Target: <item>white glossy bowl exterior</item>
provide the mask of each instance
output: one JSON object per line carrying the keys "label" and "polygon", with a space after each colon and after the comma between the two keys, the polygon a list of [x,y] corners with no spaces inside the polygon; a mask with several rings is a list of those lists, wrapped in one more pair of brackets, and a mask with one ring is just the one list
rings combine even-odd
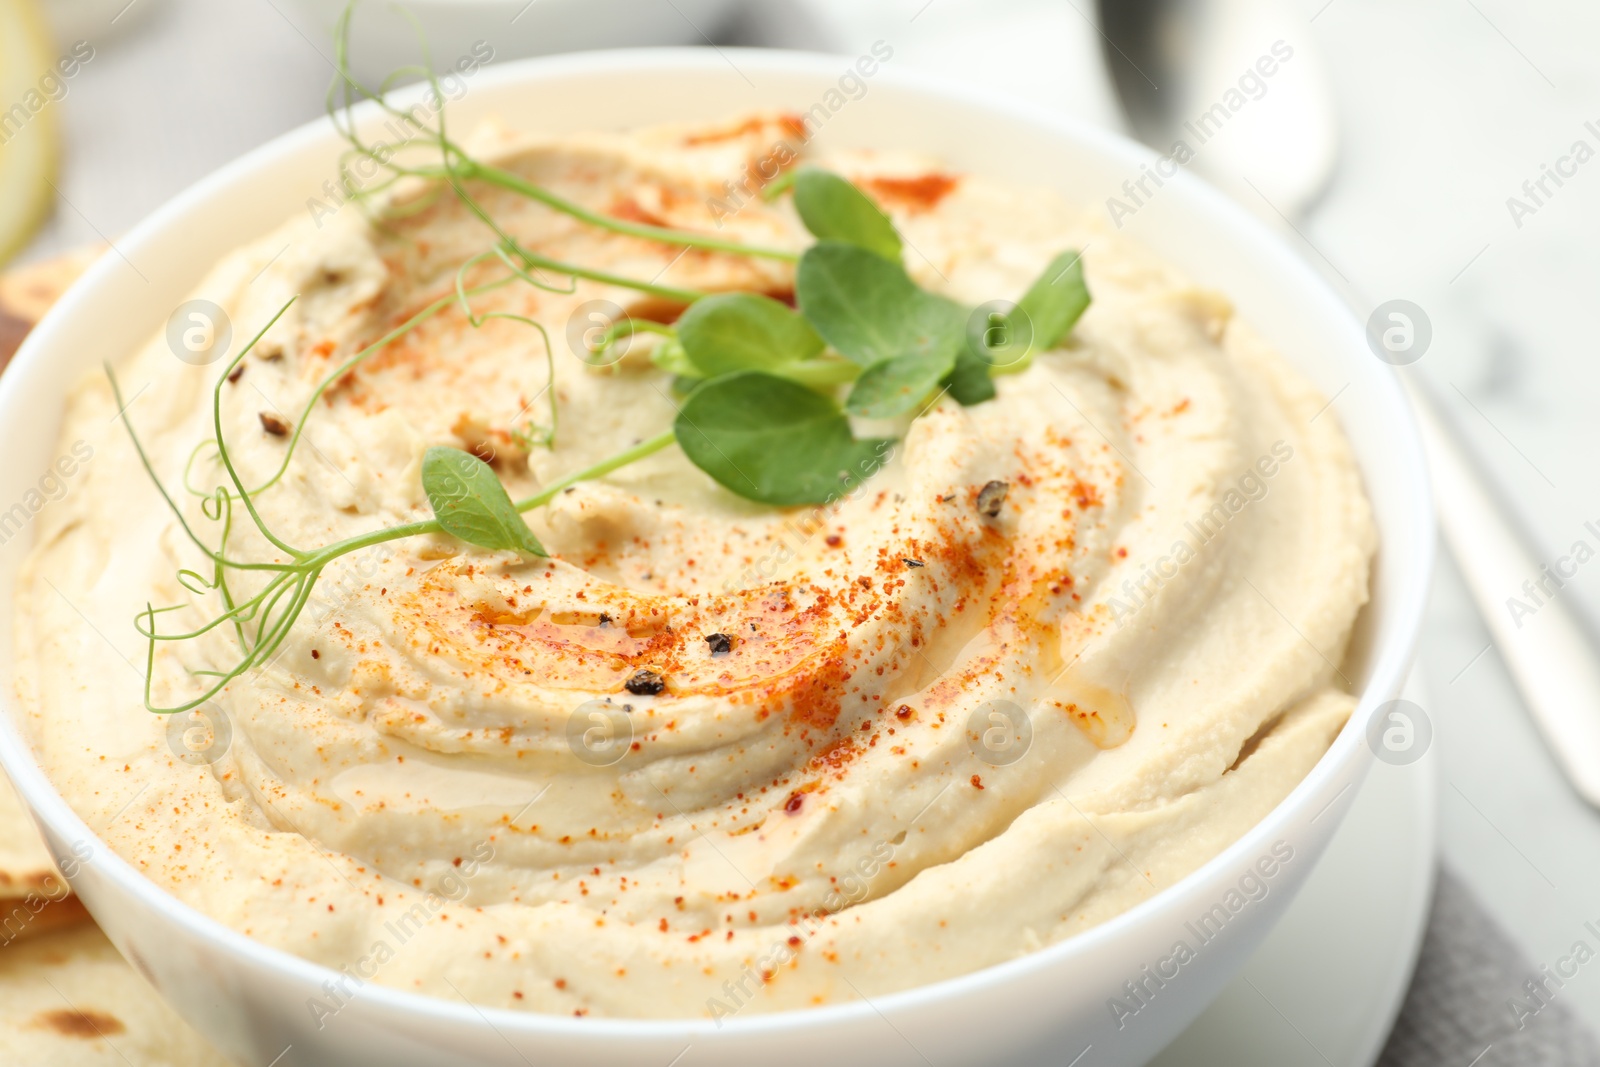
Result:
{"label": "white glossy bowl exterior", "polygon": [[[48,784],[17,731],[9,702],[0,716],[0,757],[82,898],[116,945],[194,1026],[242,1063],[291,1065],[377,1063],[398,1067],[582,1063],[600,1066],[867,1064],[886,1067],[984,1063],[1140,1064],[1171,1040],[1223,986],[1271,927],[1333,834],[1372,758],[1364,739],[1375,708],[1398,694],[1413,648],[1431,567],[1433,535],[1423,460],[1392,371],[1368,352],[1361,327],[1315,273],[1257,221],[1211,188],[1180,174],[1130,220],[1127,229],[1205,284],[1231,294],[1241,311],[1325,392],[1354,443],[1382,536],[1373,600],[1358,631],[1355,658],[1361,706],[1323,760],[1278,808],[1233,846],[1171,889],[1087,933],[1020,959],[954,980],[857,1004],[724,1021],[644,1022],[520,1015],[368,985],[320,1030],[306,1004],[335,973],[253,942],[175,901],[106,848]],[[340,142],[321,121],[278,139],[209,177],[161,209],[119,244],[123,255],[106,255],[39,325],[0,384],[0,501],[17,501],[53,456],[65,390],[87,367],[122,356],[155,333],[212,262],[304,207],[334,170]],[[753,106],[806,109],[839,81],[846,59],[770,52],[665,50],[567,56],[487,70],[452,114],[457,128],[496,113],[515,125],[555,132],[724,116]],[[891,60],[822,129],[826,143],[910,147],[936,154],[956,168],[1053,186],[1074,200],[1099,205],[1154,156],[1131,142],[1004,98],[895,72]],[[1244,908],[1187,964],[1120,1027],[1107,1004],[1170,952],[1175,941],[1280,841],[1295,851],[1265,898]],[[13,625],[8,598],[28,537],[0,546],[0,675],[9,676]]]}

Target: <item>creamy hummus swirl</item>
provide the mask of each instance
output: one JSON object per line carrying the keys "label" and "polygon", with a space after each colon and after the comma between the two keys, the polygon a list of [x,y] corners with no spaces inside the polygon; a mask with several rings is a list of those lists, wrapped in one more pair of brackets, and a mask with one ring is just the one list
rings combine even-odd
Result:
{"label": "creamy hummus swirl", "polygon": [[[968,408],[942,397],[907,429],[860,488],[823,507],[774,511],[733,497],[672,449],[564,493],[529,519],[553,557],[533,562],[436,537],[382,544],[330,566],[302,620],[271,664],[232,684],[206,713],[229,734],[207,760],[183,759],[171,724],[142,710],[143,647],[130,622],[145,603],[196,605],[162,623],[173,631],[216,612],[174,578],[198,559],[138,466],[103,379],[87,382],[72,399],[62,440],[92,442],[95,456],[66,500],[48,510],[18,595],[19,694],[49,776],[114,849],[183,900],[256,938],[369,980],[494,1005],[570,1014],[689,1016],[800,1007],[902,989],[1016,957],[1122,912],[1212,857],[1273,807],[1319,758],[1353,707],[1337,666],[1367,591],[1375,531],[1346,442],[1325,402],[1213,294],[1046,194],[943,171],[935,161],[852,152],[824,160],[878,198],[906,237],[908,267],[922,284],[973,305],[1019,294],[1057,251],[1081,247],[1095,302],[1064,345],[998,382],[998,399]],[[286,478],[257,501],[266,522],[289,543],[310,547],[429,515],[418,475],[424,449],[446,443],[488,455],[516,498],[663,431],[677,412],[670,380],[636,349],[611,368],[589,367],[567,347],[568,325],[594,299],[666,320],[678,309],[620,288],[582,281],[571,295],[508,286],[474,304],[537,319],[551,334],[559,425],[551,448],[520,445],[512,431],[548,410],[544,341],[526,324],[443,311],[345,376],[318,406]],[[454,199],[408,189],[409,212],[379,228],[354,207],[295,221],[217,265],[199,288],[248,336],[300,294],[224,392],[223,427],[248,485],[270,475],[287,447],[261,416],[293,417],[329,369],[454,287],[457,266],[493,239]],[[591,209],[800,250],[809,241],[786,202],[727,204],[724,187],[794,131],[792,119],[762,115],[721,126],[539,140],[488,130],[475,150]],[[678,287],[790,292],[788,266],[611,235],[495,189],[476,192],[501,225],[544,254]],[[195,447],[209,437],[211,369],[181,364],[158,338],[121,368],[136,425],[165,484],[177,491]],[[225,670],[238,650],[225,630],[156,654],[157,695],[192,693],[194,670]],[[272,546],[236,521],[233,555],[272,559]],[[219,482],[203,450],[190,477],[201,489]]]}

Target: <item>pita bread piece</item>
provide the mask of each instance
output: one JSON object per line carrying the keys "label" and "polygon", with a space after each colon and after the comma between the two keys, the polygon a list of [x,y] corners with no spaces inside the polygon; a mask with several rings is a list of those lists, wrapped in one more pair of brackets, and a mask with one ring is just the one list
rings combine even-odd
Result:
{"label": "pita bread piece", "polygon": [[35,939],[0,950],[0,1063],[78,1067],[226,1067],[230,1064],[173,1013],[96,928],[90,926]]}

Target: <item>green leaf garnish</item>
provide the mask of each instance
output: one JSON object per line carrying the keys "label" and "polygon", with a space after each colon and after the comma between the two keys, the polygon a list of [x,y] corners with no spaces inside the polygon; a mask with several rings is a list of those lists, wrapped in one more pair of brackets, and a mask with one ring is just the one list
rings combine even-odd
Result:
{"label": "green leaf garnish", "polygon": [[855,185],[833,173],[813,167],[803,167],[796,174],[793,184],[793,196],[795,207],[807,229],[820,240],[845,242],[865,249],[898,264],[902,253],[902,242],[890,219]]}
{"label": "green leaf garnish", "polygon": [[943,383],[948,387],[951,396],[964,406],[972,406],[992,399],[998,394],[991,376],[992,368],[988,359],[971,345],[963,347],[955,362],[955,366]]}
{"label": "green leaf garnish", "polygon": [[717,482],[742,497],[775,506],[825,503],[848,491],[876,470],[892,440],[854,438],[847,418],[833,401],[796,383],[766,373],[745,371],[707,382],[687,399],[673,427],[677,440],[687,457]]}
{"label": "green leaf garnish", "polygon": [[[863,372],[848,397],[847,407],[852,413],[873,418],[888,418],[901,415],[923,404],[952,370],[956,361],[955,352],[944,352],[934,356],[916,355],[901,356],[879,362]],[[987,365],[982,370],[987,381]]]}
{"label": "green leaf garnish", "polygon": [[1091,303],[1091,298],[1084,275],[1081,254],[1074,250],[1068,250],[1055,257],[1018,303],[1018,308],[1031,322],[1033,334],[1032,352],[1040,352],[1056,347],[1065,337]]}
{"label": "green leaf garnish", "polygon": [[852,412],[872,417],[894,417],[918,407],[953,369],[966,343],[965,331],[968,312],[955,302],[919,288],[901,266],[854,245],[829,240],[815,245],[803,255],[797,274],[797,301],[807,318],[827,341],[850,359],[866,367],[850,395],[847,405]]}
{"label": "green leaf garnish", "polygon": [[952,358],[963,343],[967,313],[957,303],[918,288],[902,267],[853,245],[824,240],[803,253],[797,272],[796,291],[800,310],[824,339],[849,359],[865,367],[900,356],[919,355],[934,359]]}
{"label": "green leaf garnish", "polygon": [[542,557],[548,554],[516,509],[502,483],[487,463],[470,453],[449,447],[435,446],[427,450],[422,465],[422,486],[437,520],[444,532],[475,546],[498,551],[514,551]]}
{"label": "green leaf garnish", "polygon": [[821,353],[825,343],[808,321],[781,302],[754,292],[734,292],[710,296],[696,302],[681,316],[677,328],[679,341],[689,360],[705,377],[712,378],[743,370],[770,370],[785,364],[811,359]]}

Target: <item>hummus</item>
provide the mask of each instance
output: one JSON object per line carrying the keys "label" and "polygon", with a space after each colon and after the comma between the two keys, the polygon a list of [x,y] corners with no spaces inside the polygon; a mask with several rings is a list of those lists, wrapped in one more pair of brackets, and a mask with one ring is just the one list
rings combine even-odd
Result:
{"label": "hummus", "polygon": [[[103,375],[73,395],[61,439],[94,447],[69,496],[45,510],[16,601],[21,708],[49,777],[110,847],[179,899],[258,940],[347,972],[309,1011],[323,1019],[366,981],[497,1006],[575,1015],[689,1017],[797,1008],[900,990],[1012,959],[1120,914],[1211,859],[1277,804],[1320,758],[1354,706],[1338,667],[1367,591],[1375,528],[1346,442],[1324,400],[1213,294],[1049,194],[944,171],[934,161],[889,153],[842,153],[820,159],[877,198],[906,238],[906,266],[921,284],[972,305],[1017,296],[1062,249],[1081,247],[1094,303],[1062,346],[998,381],[998,399],[970,407],[939,399],[857,490],[822,508],[766,509],[724,491],[673,448],[568,491],[528,517],[550,560],[477,550],[442,535],[387,543],[338,560],[274,660],[229,686],[199,717],[158,718],[143,710],[145,647],[132,622],[147,603],[191,606],[157,620],[165,633],[197,626],[218,609],[175,577],[203,563],[139,466]],[[670,377],[643,358],[651,337],[607,368],[577,359],[566,339],[596,299],[663,321],[678,310],[629,290],[583,280],[570,294],[513,285],[474,302],[543,323],[554,347],[553,382],[538,332],[507,317],[474,325],[453,305],[344,376],[317,407],[285,479],[256,499],[264,520],[289,543],[306,548],[430,516],[418,477],[424,449],[443,443],[487,454],[515,499],[670,428],[677,406]],[[237,346],[300,294],[223,391],[223,428],[246,485],[267,479],[287,447],[262,416],[292,420],[324,373],[454,286],[456,268],[493,239],[454,199],[400,188],[414,209],[378,228],[355,205],[300,218],[219,263],[196,291],[230,314]],[[539,140],[491,129],[474,140],[479,155],[598,211],[800,251],[810,242],[787,200],[730,203],[725,189],[794,128],[780,115],[719,125]],[[504,228],[546,255],[676,287],[790,292],[792,266],[616,236],[487,186],[477,195]],[[223,482],[206,442],[218,365],[188,366],[158,337],[119,368],[133,419],[158,474],[198,532],[216,536],[183,478],[204,490]],[[239,649],[224,629],[157,650],[153,683],[158,703],[196,693],[195,671],[228,669]],[[274,552],[236,509],[233,555],[266,560]],[[548,448],[516,432],[547,413],[553,387],[560,423]],[[210,726],[214,742],[198,757],[180,741]]]}

